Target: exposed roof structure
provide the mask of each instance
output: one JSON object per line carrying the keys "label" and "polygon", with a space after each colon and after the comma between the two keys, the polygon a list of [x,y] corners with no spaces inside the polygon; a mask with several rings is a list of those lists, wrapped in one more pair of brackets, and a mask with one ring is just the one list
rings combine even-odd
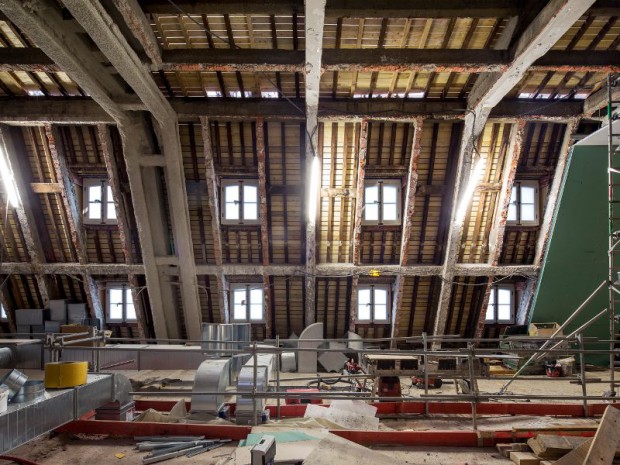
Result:
{"label": "exposed roof structure", "polygon": [[[362,2],[343,0],[193,1],[151,0],[0,0],[0,131],[22,203],[9,208],[5,191],[2,195],[1,299],[10,316],[19,308],[40,308],[55,297],[87,302],[93,317],[104,317],[106,282],[129,282],[138,315],[138,325],[123,328],[124,335],[199,339],[201,322],[230,322],[229,283],[252,282],[264,289],[265,324],[254,325],[254,337],[287,336],[316,321],[324,321],[326,336],[337,337],[352,329],[366,337],[403,337],[428,333],[474,336],[484,333],[484,312],[495,282],[514,282],[519,296],[518,320],[525,320],[544,254],[571,142],[583,118],[598,118],[607,101],[606,78],[620,69],[620,1],[608,0],[470,0]],[[260,219],[256,224],[228,224],[221,222],[221,182],[236,179],[257,179]],[[363,221],[364,184],[370,180],[391,180],[399,185],[401,218],[398,224],[370,225]],[[114,225],[84,225],[82,210],[84,179],[107,177],[119,221]],[[392,316],[389,323],[356,323],[357,287],[370,281],[391,287]],[[512,186],[521,181],[536,181],[540,194],[540,220],[537,225],[507,225]],[[466,196],[474,159],[482,159],[484,168],[461,219],[458,201]],[[312,186],[312,169],[318,162],[320,185]],[[310,204],[317,204],[316,215],[307,215]],[[498,328],[487,325],[487,336]]]}

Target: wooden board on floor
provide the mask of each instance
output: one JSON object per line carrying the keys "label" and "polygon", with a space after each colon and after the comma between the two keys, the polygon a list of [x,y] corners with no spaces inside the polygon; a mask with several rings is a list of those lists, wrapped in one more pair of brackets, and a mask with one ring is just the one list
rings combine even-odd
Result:
{"label": "wooden board on floor", "polygon": [[555,462],[554,461],[554,465],[582,465],[587,455],[593,440],[593,438],[590,438],[573,450]]}
{"label": "wooden board on floor", "polygon": [[540,459],[530,452],[522,452],[516,451],[518,452],[510,452],[510,460],[512,461],[517,465],[540,465]]}
{"label": "wooden board on floor", "polygon": [[613,406],[609,406],[605,411],[598,429],[594,437],[586,458],[583,465],[610,465],[613,461],[616,449],[620,440],[620,411]]}
{"label": "wooden board on floor", "polygon": [[528,445],[537,456],[542,459],[558,459],[580,446],[580,445],[588,439],[584,437],[557,435],[541,434],[534,438],[530,438],[527,442]]}

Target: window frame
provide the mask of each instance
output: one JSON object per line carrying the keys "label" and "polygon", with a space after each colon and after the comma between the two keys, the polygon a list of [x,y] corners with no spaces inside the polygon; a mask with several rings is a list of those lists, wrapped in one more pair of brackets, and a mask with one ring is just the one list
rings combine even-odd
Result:
{"label": "window frame", "polygon": [[[491,294],[489,298],[489,302],[485,311],[485,316],[484,325],[510,324],[514,324],[516,312],[516,288],[514,284],[496,284],[491,287]],[[510,319],[498,319],[498,296],[499,290],[506,290],[510,291],[511,300],[510,301]],[[490,305],[494,305],[493,315],[493,319],[487,319]]]}
{"label": "window frame", "polygon": [[[387,284],[364,284],[360,283],[358,286],[357,295],[357,308],[355,309],[356,323],[363,324],[389,324],[391,321],[391,314],[392,300],[391,302],[392,290],[391,285]],[[375,290],[383,290],[387,291],[386,302],[387,309],[386,310],[387,319],[379,319],[375,318]],[[370,313],[370,319],[361,319],[359,313],[359,301],[360,291],[364,291],[369,289],[371,294]]]}
{"label": "window frame", "polygon": [[[131,319],[127,317],[127,311],[128,303],[134,304],[131,292],[131,287],[129,283],[121,282],[115,282],[113,283],[107,283],[106,288],[106,323],[113,323],[117,324],[122,323],[133,324],[137,323],[137,310],[134,305],[134,311],[136,315],[136,319]],[[111,290],[122,290],[122,318],[120,319],[111,317]]]}
{"label": "window frame", "polygon": [[[364,182],[363,209],[362,220],[362,225],[402,225],[402,204],[401,181],[396,179],[366,179]],[[383,220],[384,212],[384,186],[391,186],[396,188],[396,206],[397,218],[394,220]],[[379,199],[377,203],[379,206],[379,220],[370,220],[366,219],[366,207],[367,189],[373,187],[379,187]]]}
{"label": "window frame", "polygon": [[[265,323],[266,312],[265,303],[265,296],[262,283],[252,282],[246,282],[242,283],[230,283],[230,290],[232,307],[231,322],[242,323],[260,324]],[[246,295],[245,312],[246,315],[244,319],[235,318],[235,292],[241,290],[245,290]],[[251,307],[252,303],[250,290],[261,290],[261,319],[251,319]]]}
{"label": "window frame", "polygon": [[[111,190],[108,178],[84,178],[82,183],[83,193],[83,207],[82,211],[83,221],[85,225],[118,225],[118,214],[112,193],[110,192],[111,197],[113,198],[109,199],[108,191]],[[100,206],[101,210],[101,218],[99,219],[89,217],[90,207],[90,197],[89,188],[98,185],[102,187]],[[114,205],[115,217],[113,218],[107,218],[107,208],[110,203]]]}
{"label": "window frame", "polygon": [[[255,225],[260,224],[260,200],[258,196],[258,179],[252,178],[247,178],[243,179],[222,179],[220,189],[220,211],[220,220],[222,225]],[[226,187],[235,186],[239,186],[239,199],[238,203],[239,207],[239,219],[234,219],[226,218]],[[245,204],[244,197],[244,186],[251,186],[256,188],[257,194],[257,198],[256,205],[257,215],[256,219],[244,219],[244,208]]]}
{"label": "window frame", "polygon": [[[513,190],[517,188],[517,199],[514,203],[516,210],[517,218],[513,220],[508,219],[507,215],[506,225],[521,226],[538,226],[540,223],[540,191],[539,182],[534,180],[516,180],[513,185],[511,191],[511,200]],[[534,189],[534,212],[535,216],[534,220],[521,220],[522,210],[522,187],[529,187]],[[513,204],[512,200],[509,204]]]}

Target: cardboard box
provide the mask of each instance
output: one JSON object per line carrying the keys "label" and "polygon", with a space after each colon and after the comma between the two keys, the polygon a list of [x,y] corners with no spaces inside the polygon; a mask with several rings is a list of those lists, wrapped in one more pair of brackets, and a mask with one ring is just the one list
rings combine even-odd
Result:
{"label": "cardboard box", "polygon": [[[553,335],[560,327],[559,323],[553,322],[547,323],[530,323],[528,328],[528,332],[529,336],[544,337],[548,337]],[[559,332],[557,336],[563,336],[563,332]]]}

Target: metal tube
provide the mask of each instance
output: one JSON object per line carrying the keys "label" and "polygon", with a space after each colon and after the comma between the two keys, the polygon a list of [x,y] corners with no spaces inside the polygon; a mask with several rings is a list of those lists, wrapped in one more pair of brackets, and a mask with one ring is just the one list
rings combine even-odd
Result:
{"label": "metal tube", "polygon": [[[584,417],[587,418],[588,416],[587,398],[587,393],[585,373],[585,366],[584,353],[579,353],[580,361],[580,373],[582,389],[582,393],[584,397],[583,402]],[[583,343],[581,333],[576,337],[578,337],[581,349],[583,349]]]}
{"label": "metal tube", "polygon": [[[276,354],[276,389],[279,393],[280,389],[280,354]],[[277,420],[279,421],[281,418],[281,400],[279,397],[277,400]],[[280,348],[279,334],[276,337],[276,347]]]}
{"label": "metal tube", "polygon": [[[616,339],[615,328],[615,303],[614,288],[612,284],[618,280],[614,275],[615,268],[614,259],[614,237],[615,233],[614,222],[614,218],[615,214],[613,206],[615,201],[614,194],[614,171],[616,168],[614,158],[613,130],[612,79],[612,74],[608,74],[607,79],[607,91],[608,103],[607,107],[608,125],[608,192],[609,196],[608,203],[608,289],[609,311],[609,320],[610,340]],[[609,356],[610,366],[610,390],[613,396],[615,392],[615,357],[614,352],[615,344],[610,341],[610,352]]]}
{"label": "metal tube", "polygon": [[[567,319],[548,339],[541,347],[540,350],[544,349],[556,336],[559,333],[578,316],[583,309],[590,303],[601,289],[608,283],[605,279],[590,295]],[[529,364],[535,360],[535,356],[533,356],[512,376],[514,377],[510,380],[500,389],[499,394],[503,394],[511,383],[521,374]]]}
{"label": "metal tube", "polygon": [[474,349],[473,344],[470,343],[469,346],[471,352],[468,357],[468,367],[470,379],[470,390],[474,395],[471,404],[472,410],[472,414],[473,430],[477,431],[478,427],[477,420],[477,391],[474,387],[476,384],[475,376],[473,368],[473,355]]}
{"label": "metal tube", "polygon": [[[423,341],[424,365],[424,391],[425,395],[428,395],[428,358],[427,354],[428,346],[427,333],[423,331],[422,335]],[[429,407],[428,402],[425,402],[425,415],[429,417]]]}
{"label": "metal tube", "polygon": [[253,415],[252,424],[257,425],[257,399],[256,395],[257,389],[257,368],[258,364],[257,355],[257,350],[256,352],[257,344],[255,340],[253,343],[253,351],[252,349],[253,357],[253,383],[252,392],[253,396],[252,399],[252,403]]}

